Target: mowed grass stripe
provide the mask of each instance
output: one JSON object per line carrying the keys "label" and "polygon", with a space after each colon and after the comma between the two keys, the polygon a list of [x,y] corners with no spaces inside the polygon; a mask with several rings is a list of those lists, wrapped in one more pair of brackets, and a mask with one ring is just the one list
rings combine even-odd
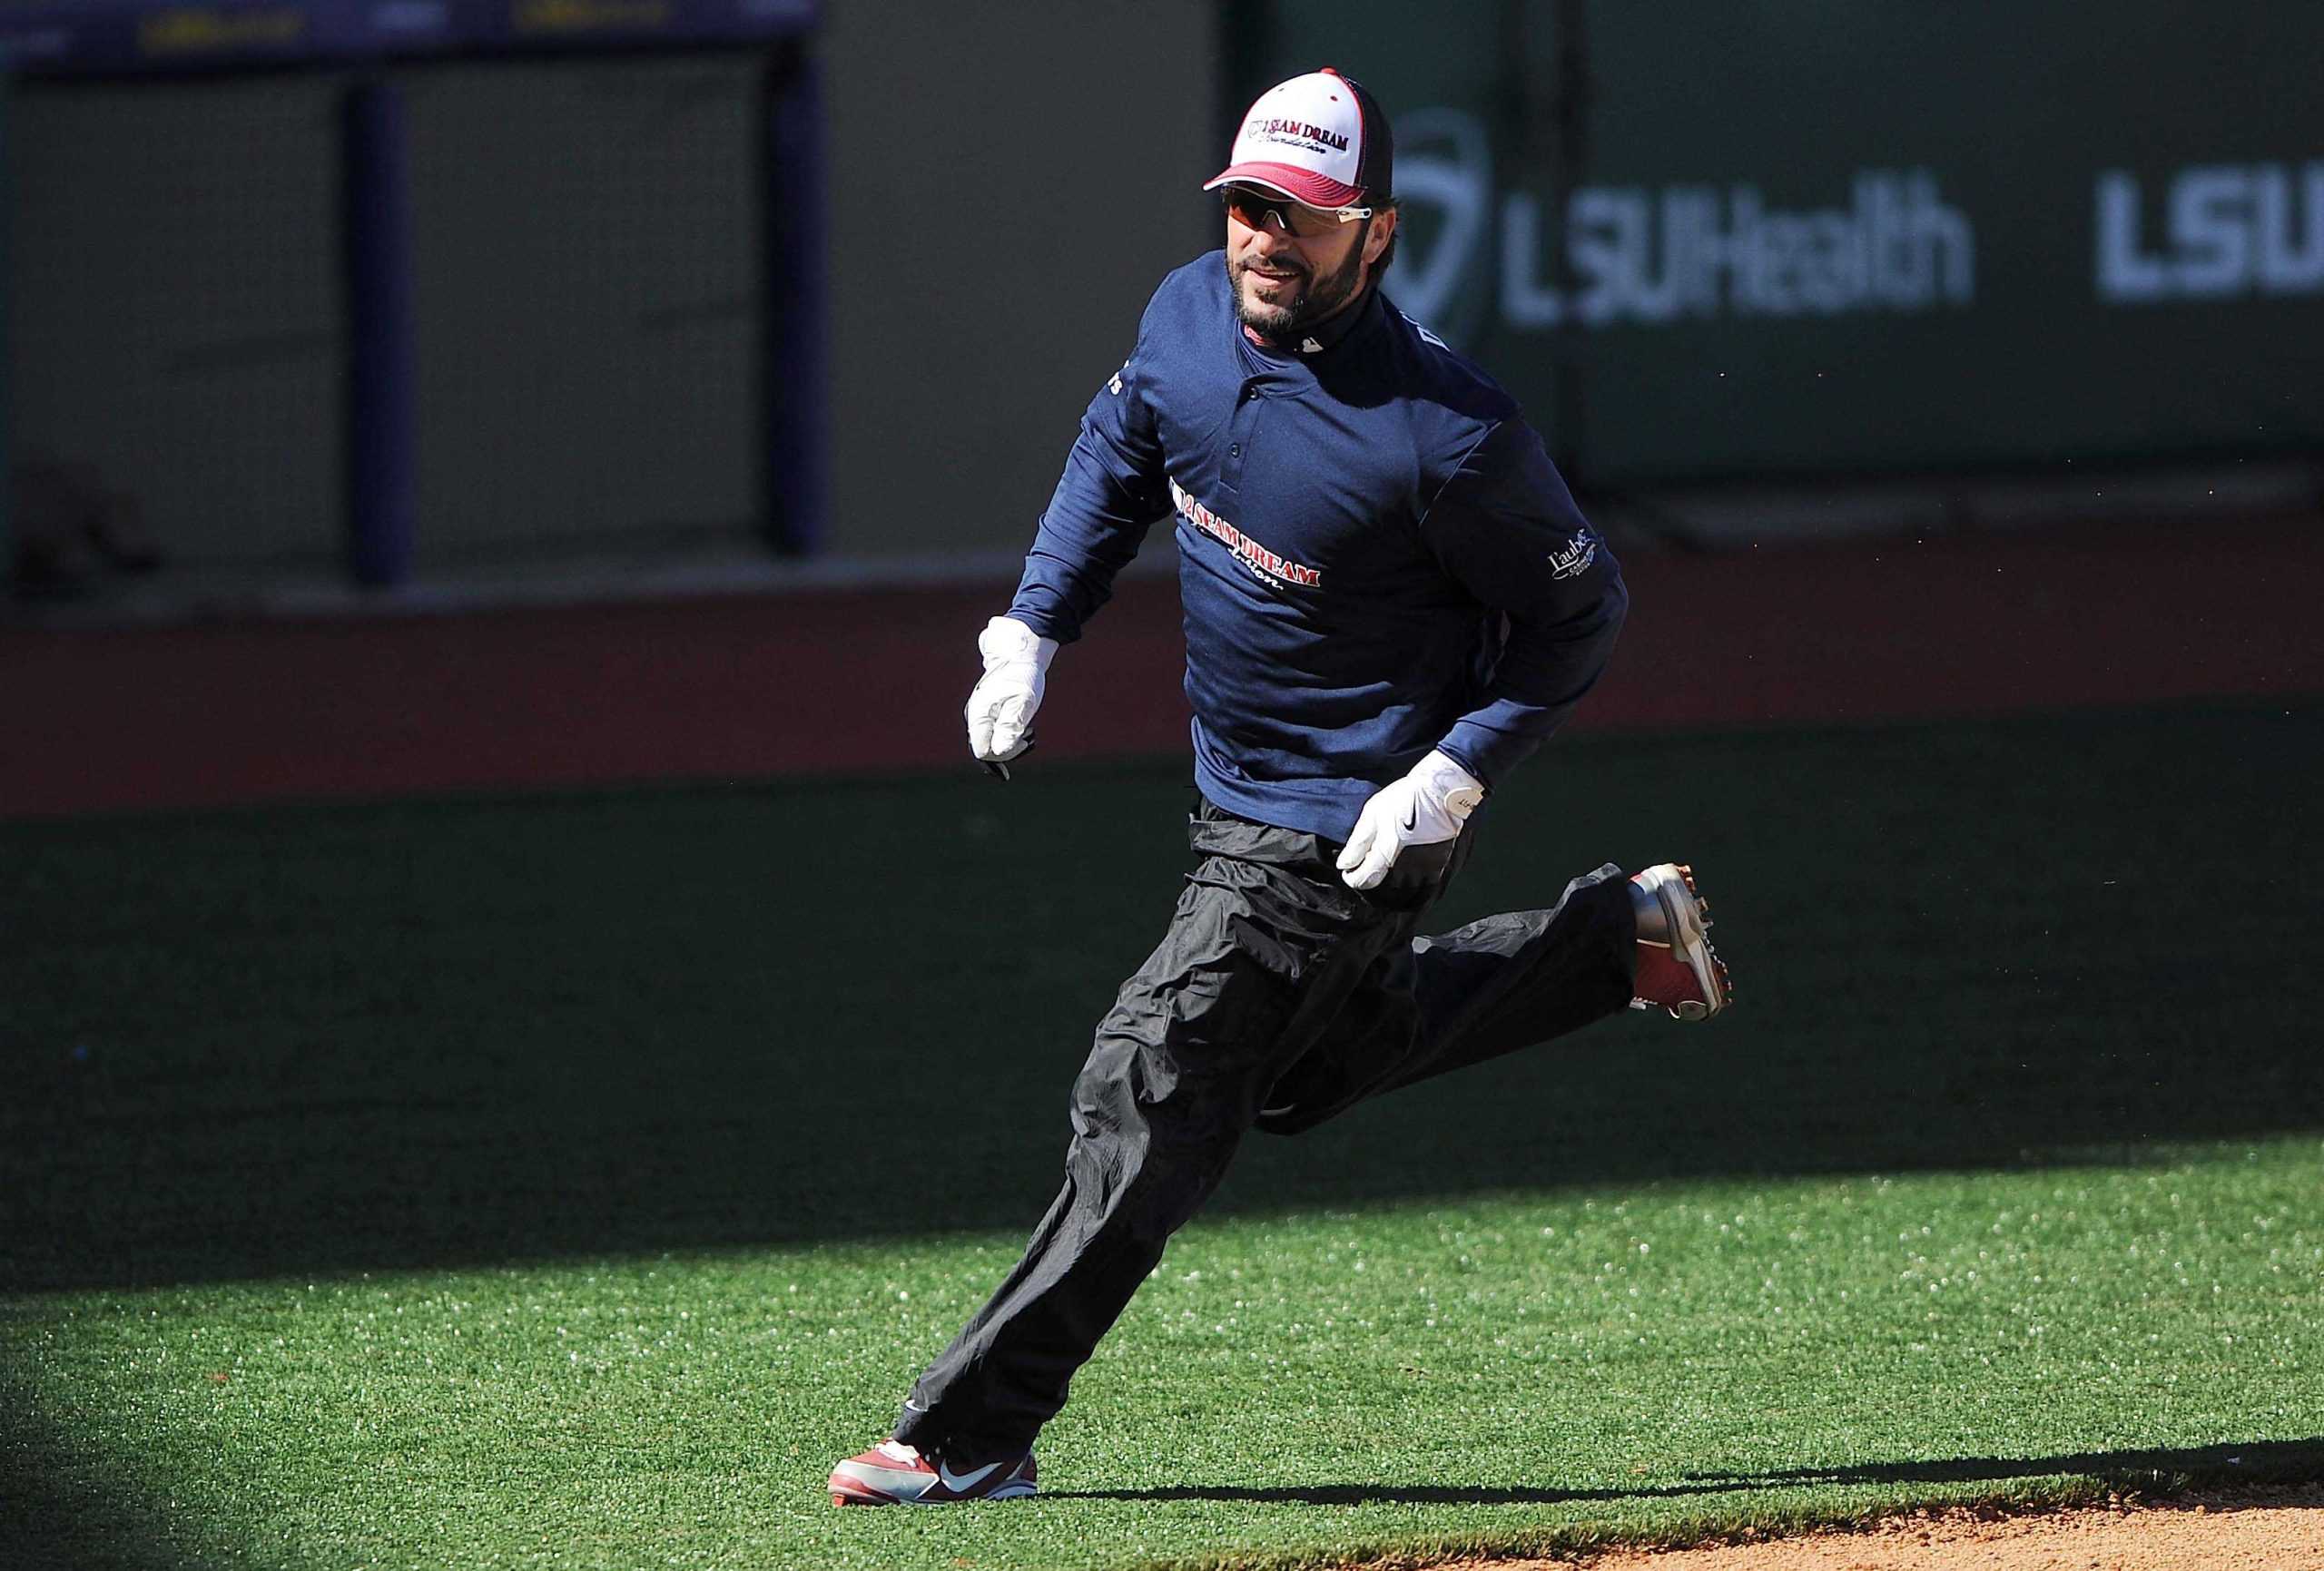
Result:
{"label": "mowed grass stripe", "polygon": [[2324,1142],[2291,1140],[2070,1171],[1678,1184],[1196,1224],[1179,1239],[1044,1441],[1045,1499],[950,1512],[833,1511],[820,1488],[828,1463],[882,1423],[901,1385],[980,1296],[1016,1241],[985,1236],[49,1297],[15,1306],[5,1348],[20,1394],[95,1472],[56,1537],[103,1546],[126,1519],[152,1544],[227,1564],[373,1565],[1119,1566],[1163,1560],[1275,1566],[1394,1547],[1512,1549],[1796,1523],[1941,1499],[2062,1497],[2144,1468],[2260,1478],[2324,1463],[2324,1324],[2312,1313],[2324,1249],[2314,1211]]}
{"label": "mowed grass stripe", "polygon": [[1561,742],[1498,798],[1446,922],[1543,898],[1581,867],[1688,855],[1704,869],[1746,1003],[1700,1031],[1640,1016],[1371,1105],[1295,1142],[1251,1142],[1207,1216],[1177,1242],[1043,1445],[1048,1499],[968,1513],[833,1513],[819,1492],[830,1461],[882,1434],[906,1381],[996,1281],[1055,1185],[1066,1085],[1113,985],[1158,934],[1184,862],[1179,767],[1039,770],[1005,789],[977,777],[390,805],[0,828],[0,1564],[1124,1566],[1164,1559],[1262,1564],[1692,1534],[1946,1498],[2058,1496],[2112,1477],[2316,1475],[2323,1074],[2299,987],[2310,942],[2290,914],[2324,870],[2294,780],[2324,766],[2317,712],[2278,705],[1876,730]]}

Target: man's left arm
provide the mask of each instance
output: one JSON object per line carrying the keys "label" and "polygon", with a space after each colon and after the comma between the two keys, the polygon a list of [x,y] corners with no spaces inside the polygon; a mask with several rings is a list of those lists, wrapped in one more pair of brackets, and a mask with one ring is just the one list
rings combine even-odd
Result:
{"label": "man's left arm", "polygon": [[1619,566],[1609,548],[1586,522],[1533,429],[1521,418],[1498,423],[1470,449],[1421,523],[1424,539],[1445,569],[1484,605],[1508,617],[1509,633],[1489,686],[1477,704],[1453,724],[1437,749],[1488,786],[1499,782],[1553,733],[1603,673],[1627,612],[1628,598]]}
{"label": "man's left arm", "polygon": [[1486,791],[1544,741],[1594,684],[1610,656],[1629,604],[1617,563],[1583,518],[1531,427],[1513,417],[1495,426],[1470,449],[1421,522],[1424,537],[1444,568],[1481,603],[1508,618],[1508,633],[1487,690],[1412,771],[1369,798],[1337,861],[1344,880],[1360,890],[1378,886],[1406,847],[1453,840]]}

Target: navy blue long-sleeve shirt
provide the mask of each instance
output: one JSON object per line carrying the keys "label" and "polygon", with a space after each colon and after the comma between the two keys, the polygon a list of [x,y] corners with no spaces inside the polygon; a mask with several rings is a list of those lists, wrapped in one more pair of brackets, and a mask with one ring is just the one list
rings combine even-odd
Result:
{"label": "navy blue long-sleeve shirt", "polygon": [[1223,252],[1213,252],[1169,274],[1147,307],[1132,357],[1093,398],[1040,526],[1009,614],[1063,643],[1075,640],[1154,520],[1176,515],[1197,787],[1215,803],[1245,817],[1344,842],[1367,797],[1438,747],[1491,786],[1543,741],[1598,679],[1628,606],[1618,564],[1584,520],[1520,408],[1492,380],[1370,290],[1317,353],[1274,353],[1253,344],[1236,319]]}

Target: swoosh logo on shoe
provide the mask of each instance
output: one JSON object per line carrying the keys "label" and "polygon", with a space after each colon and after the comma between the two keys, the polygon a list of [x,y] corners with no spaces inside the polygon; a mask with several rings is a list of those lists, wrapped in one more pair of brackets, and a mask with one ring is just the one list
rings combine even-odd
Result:
{"label": "swoosh logo on shoe", "polygon": [[938,1469],[940,1479],[949,1488],[959,1493],[964,1493],[979,1486],[1002,1464],[996,1462],[957,1475],[946,1465],[940,1462]]}

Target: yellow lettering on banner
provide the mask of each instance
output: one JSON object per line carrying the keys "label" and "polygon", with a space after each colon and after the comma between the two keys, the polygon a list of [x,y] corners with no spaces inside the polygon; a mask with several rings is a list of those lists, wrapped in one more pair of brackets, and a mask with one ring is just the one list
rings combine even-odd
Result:
{"label": "yellow lettering on banner", "polygon": [[512,15],[512,25],[518,33],[571,33],[607,30],[640,30],[667,28],[672,19],[669,0],[517,0]]}
{"label": "yellow lettering on banner", "polygon": [[223,53],[255,47],[282,47],[298,43],[306,34],[307,19],[302,11],[288,8],[228,11],[194,7],[162,11],[142,20],[137,30],[140,52],[151,57]]}

